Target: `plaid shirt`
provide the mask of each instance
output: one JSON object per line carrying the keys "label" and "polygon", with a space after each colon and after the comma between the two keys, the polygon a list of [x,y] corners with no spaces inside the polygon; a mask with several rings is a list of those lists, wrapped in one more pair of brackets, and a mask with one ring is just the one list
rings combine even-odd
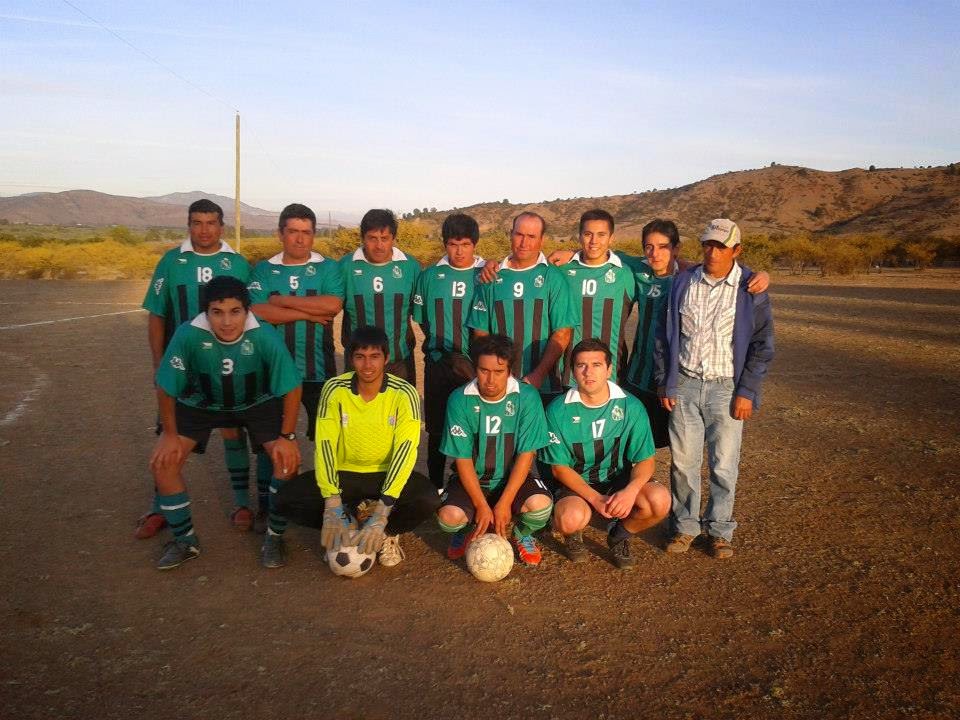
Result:
{"label": "plaid shirt", "polygon": [[737,288],[741,277],[741,267],[735,262],[734,267],[725,279],[717,280],[705,275],[702,268],[697,269],[680,306],[681,322],[679,344],[679,366],[685,374],[706,380],[734,377],[733,349],[733,332],[736,309]]}

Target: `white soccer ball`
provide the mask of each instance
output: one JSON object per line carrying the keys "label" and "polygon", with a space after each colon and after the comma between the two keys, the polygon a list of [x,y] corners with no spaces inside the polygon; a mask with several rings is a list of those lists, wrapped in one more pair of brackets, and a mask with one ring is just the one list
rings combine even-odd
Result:
{"label": "white soccer ball", "polygon": [[466,564],[471,573],[479,580],[485,582],[495,582],[501,580],[509,574],[514,562],[513,548],[507,540],[494,533],[486,533],[468,544],[466,552]]}
{"label": "white soccer ball", "polygon": [[342,546],[337,550],[327,550],[326,555],[328,564],[332,572],[336,575],[349,578],[357,578],[367,573],[375,563],[376,555],[363,553],[358,550],[357,546]]}

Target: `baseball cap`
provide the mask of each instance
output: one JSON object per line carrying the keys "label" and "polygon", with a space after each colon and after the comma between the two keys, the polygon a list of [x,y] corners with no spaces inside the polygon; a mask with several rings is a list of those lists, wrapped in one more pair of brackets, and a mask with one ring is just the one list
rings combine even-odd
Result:
{"label": "baseball cap", "polygon": [[741,236],[739,228],[736,223],[728,219],[719,218],[711,221],[705,230],[700,239],[701,244],[711,241],[719,242],[729,249],[741,243]]}

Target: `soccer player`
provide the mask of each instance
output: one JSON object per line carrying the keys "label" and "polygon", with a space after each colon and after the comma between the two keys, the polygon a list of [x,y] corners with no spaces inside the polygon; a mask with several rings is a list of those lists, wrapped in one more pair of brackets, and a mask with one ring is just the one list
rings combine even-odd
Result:
{"label": "soccer player", "polygon": [[548,406],[546,418],[551,442],[541,453],[544,461],[552,464],[553,476],[562,486],[558,492],[553,527],[564,536],[568,557],[576,563],[587,557],[581,534],[594,513],[613,522],[609,529],[607,540],[615,565],[623,570],[634,566],[636,561],[630,552],[629,540],[634,535],[660,522],[669,513],[670,497],[667,489],[652,480],[655,451],[645,410],[638,400],[625,392],[612,381],[612,354],[606,345],[594,339],[580,341],[570,354],[576,386]]}
{"label": "soccer player", "polygon": [[572,327],[577,324],[574,310],[571,305],[567,284],[559,269],[549,264],[541,251],[546,224],[544,219],[536,213],[524,212],[514,218],[511,235],[511,254],[499,264],[497,278],[493,282],[477,285],[467,323],[477,335],[500,334],[512,338],[520,356],[516,374],[539,391],[545,405],[562,390],[557,365],[572,335]]}
{"label": "soccer player", "polygon": [[[435,511],[439,503],[438,493],[426,477],[414,471],[420,435],[420,406],[415,387],[386,371],[390,341],[380,327],[364,326],[354,330],[346,348],[353,370],[327,381],[321,394],[317,419],[315,472],[307,472],[282,486],[277,496],[279,512],[295,523],[321,529],[321,542],[328,550],[356,544],[363,553],[378,553],[380,564],[391,567],[405,559],[397,535],[412,530]],[[372,512],[358,533],[351,513],[363,501],[376,498]]]}
{"label": "soccer player", "polygon": [[[193,202],[188,209],[189,238],[180,245],[164,254],[155,269],[142,306],[148,311],[148,339],[155,373],[158,368],[163,354],[176,329],[184,323],[190,322],[200,312],[203,287],[214,278],[225,275],[236,277],[245,283],[251,270],[248,261],[221,239],[223,230],[223,212],[220,206],[206,198]],[[220,431],[224,441],[226,465],[230,476],[235,506],[231,519],[234,526],[241,530],[249,530],[254,519],[249,508],[249,457],[245,437],[236,428],[225,428]],[[152,510],[141,518],[134,536],[141,539],[153,537],[165,526],[164,516],[160,510],[158,497],[155,492]],[[157,434],[162,431],[158,422]]]}
{"label": "soccer player", "polygon": [[[670,412],[669,427],[671,454],[671,523],[674,534],[666,549],[672,553],[686,552],[705,527],[713,556],[722,560],[733,556],[732,536],[736,527],[733,512],[743,426],[760,404],[761,383],[774,354],[773,324],[770,301],[766,292],[751,294],[747,287],[753,272],[735,262],[742,250],[740,229],[729,219],[714,219],[701,236],[703,263],[679,274],[672,285],[666,314],[658,328],[655,355],[655,376],[663,408]],[[710,497],[702,518],[700,511],[700,490],[704,443],[708,452]]]}
{"label": "soccer player", "polygon": [[[462,557],[468,542],[486,532],[491,524],[497,534],[505,537],[510,518],[517,518],[510,538],[523,564],[536,567],[543,557],[533,535],[550,520],[553,503],[547,487],[530,472],[537,450],[549,443],[542,406],[536,390],[528,384],[518,382],[510,373],[515,348],[510,339],[499,335],[486,335],[476,339],[470,349],[476,372],[476,379],[455,391],[449,400],[441,451],[454,460],[454,471],[438,512],[439,524],[444,531],[452,534],[447,553],[452,560]],[[470,533],[467,525],[472,522],[474,526]]]}
{"label": "soccer player", "polygon": [[[226,275],[209,281],[201,301],[202,313],[176,331],[162,359],[155,378],[163,428],[150,460],[163,514],[174,536],[155,567],[166,571],[200,555],[199,543],[192,525],[190,502],[181,471],[191,451],[205,444],[212,429],[246,427],[255,446],[262,446],[273,460],[273,477],[281,479],[296,473],[301,458],[294,434],[300,397],[301,376],[277,332],[268,325],[261,325],[249,311],[250,299],[244,282]],[[266,568],[284,565],[282,528],[267,534],[261,552],[261,562]]]}
{"label": "soccer player", "polygon": [[[419,262],[394,246],[398,223],[390,210],[373,209],[364,214],[360,225],[361,247],[351,254],[345,255],[340,262],[345,292],[342,338],[345,346],[354,328],[370,325],[382,328],[391,340],[390,361],[385,371],[412,383],[416,382],[413,352],[414,338],[409,320],[414,286],[420,270]],[[344,363],[349,369],[350,357]]]}
{"label": "soccer player", "polygon": [[474,254],[479,237],[479,226],[474,218],[460,213],[449,215],[443,222],[441,233],[446,253],[436,264],[423,271],[418,277],[413,298],[413,320],[420,324],[425,337],[423,348],[425,358],[424,375],[424,404],[425,424],[428,437],[428,474],[432,483],[441,490],[444,485],[445,456],[440,452],[447,402],[453,391],[473,378],[474,370],[468,355],[469,335],[467,320],[474,292],[477,269],[484,265],[484,260]]}
{"label": "soccer player", "polygon": [[[307,436],[313,442],[318,402],[323,384],[327,379],[336,375],[332,322],[343,306],[343,279],[338,264],[313,251],[316,227],[316,215],[310,208],[301,204],[290,204],[280,213],[278,235],[282,248],[280,253],[257,264],[253,271],[249,287],[253,312],[258,318],[273,325],[281,333],[287,347],[303,377],[301,401],[307,412]],[[260,507],[255,523],[259,528],[267,518],[270,459],[262,453],[258,455],[257,479]]]}
{"label": "soccer player", "polygon": [[593,209],[582,214],[579,223],[580,250],[561,269],[568,283],[573,304],[580,298],[580,322],[574,323],[572,340],[565,356],[561,381],[564,386],[571,386],[572,366],[569,348],[584,339],[597,338],[614,352],[612,367],[613,377],[618,377],[618,357],[626,358],[624,328],[634,301],[635,283],[632,269],[624,266],[617,254],[610,251],[614,238],[614,218],[603,209]]}

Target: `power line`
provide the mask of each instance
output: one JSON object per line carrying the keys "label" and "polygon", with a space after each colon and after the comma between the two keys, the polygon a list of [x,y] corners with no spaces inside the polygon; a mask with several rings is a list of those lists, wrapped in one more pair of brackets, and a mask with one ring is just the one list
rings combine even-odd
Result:
{"label": "power line", "polygon": [[170,67],[140,48],[112,29],[87,13],[68,0],[62,0],[62,2],[99,27],[109,33],[129,47],[192,88],[214,100],[235,112],[240,111],[229,103],[188,79]]}

